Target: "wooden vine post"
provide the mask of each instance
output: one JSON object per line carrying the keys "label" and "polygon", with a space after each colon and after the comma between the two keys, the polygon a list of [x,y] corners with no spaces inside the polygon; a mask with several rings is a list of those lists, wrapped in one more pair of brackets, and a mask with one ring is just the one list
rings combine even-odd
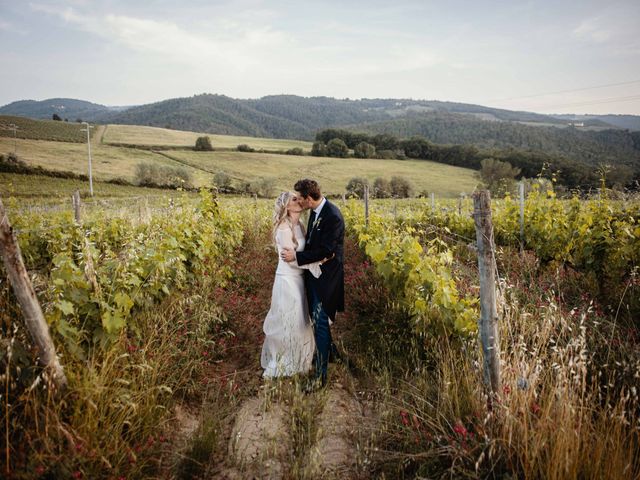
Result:
{"label": "wooden vine post", "polygon": [[72,196],[72,203],[74,210],[74,214],[75,222],[78,224],[82,223],[81,222],[81,211],[80,213],[81,205],[80,194],[78,190],[76,190]]}
{"label": "wooden vine post", "polygon": [[33,341],[39,351],[39,363],[51,373],[53,384],[59,389],[64,389],[68,383],[62,367],[56,355],[56,351],[45,319],[23,261],[20,249],[9,222],[3,203],[0,198],[0,251],[7,276],[23,312],[26,326]]}
{"label": "wooden vine post", "polygon": [[364,196],[365,216],[365,225],[367,229],[369,225],[369,187],[368,185],[364,185]]}
{"label": "wooden vine post", "polygon": [[479,329],[483,355],[483,368],[485,384],[490,387],[493,394],[500,394],[500,353],[495,282],[495,264],[493,234],[489,191],[481,190],[473,193],[474,207],[474,216],[478,253],[478,261],[480,281],[480,299],[481,311]]}
{"label": "wooden vine post", "polygon": [[522,253],[524,250],[524,210],[525,204],[524,183],[520,181],[519,186],[519,196],[520,218],[520,249]]}

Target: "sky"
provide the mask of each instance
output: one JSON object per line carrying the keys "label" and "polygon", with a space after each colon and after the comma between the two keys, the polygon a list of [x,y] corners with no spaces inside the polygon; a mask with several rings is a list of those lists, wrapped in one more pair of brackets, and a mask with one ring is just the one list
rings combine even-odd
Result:
{"label": "sky", "polygon": [[387,0],[352,1],[166,0],[38,0],[30,1],[0,0],[0,106],[21,99],[76,98],[111,106],[134,105],[210,92],[237,98],[253,98],[281,94],[343,98],[392,98],[455,101],[508,109],[545,113],[640,114],[640,0],[473,1]]}

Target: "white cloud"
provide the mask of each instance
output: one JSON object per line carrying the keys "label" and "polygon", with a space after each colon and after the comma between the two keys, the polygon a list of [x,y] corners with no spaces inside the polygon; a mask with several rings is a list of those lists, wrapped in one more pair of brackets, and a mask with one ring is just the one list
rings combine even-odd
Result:
{"label": "white cloud", "polygon": [[60,9],[49,5],[31,4],[33,10],[56,16],[73,26],[83,31],[120,44],[134,51],[166,57],[167,62],[176,62],[196,65],[204,61],[242,70],[263,64],[270,50],[288,46],[292,41],[289,36],[268,26],[254,27],[224,20],[217,23],[211,21],[210,28],[211,32],[206,34],[189,31],[173,22],[115,14],[97,15],[79,13],[76,9],[69,7]]}
{"label": "white cloud", "polygon": [[612,32],[602,26],[602,19],[598,18],[592,18],[583,21],[573,30],[573,34],[579,38],[587,40],[596,43],[604,43],[611,39]]}
{"label": "white cloud", "polygon": [[4,20],[0,19],[0,31],[6,32],[9,33],[14,33],[18,34],[23,35],[27,34],[27,31],[11,23]]}

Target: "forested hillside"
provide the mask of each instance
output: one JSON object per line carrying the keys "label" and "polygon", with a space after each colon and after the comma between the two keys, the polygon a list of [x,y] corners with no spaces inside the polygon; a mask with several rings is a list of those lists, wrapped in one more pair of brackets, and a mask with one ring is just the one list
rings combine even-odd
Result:
{"label": "forested hillside", "polygon": [[486,148],[512,148],[520,150],[544,152],[550,154],[566,156],[590,165],[596,165],[607,162],[617,164],[636,165],[640,164],[640,132],[630,132],[625,130],[613,129],[598,131],[586,131],[571,127],[561,129],[553,127],[534,127],[512,122],[489,122],[461,115],[441,112],[414,114],[402,118],[353,126],[349,128],[373,134],[389,134],[399,137],[421,136],[435,143],[473,145]]}
{"label": "forested hillside", "polygon": [[78,119],[95,121],[96,119],[113,111],[116,111],[123,107],[109,107],[102,105],[81,100],[65,98],[53,98],[41,101],[29,100],[24,100],[13,102],[7,105],[0,107],[0,115],[12,115],[21,116],[39,119],[52,119],[53,113],[64,119],[74,121]]}

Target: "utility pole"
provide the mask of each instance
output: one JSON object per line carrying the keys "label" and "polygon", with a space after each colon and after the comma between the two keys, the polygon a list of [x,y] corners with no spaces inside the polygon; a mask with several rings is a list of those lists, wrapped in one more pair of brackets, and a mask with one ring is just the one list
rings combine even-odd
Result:
{"label": "utility pole", "polygon": [[9,128],[13,130],[14,136],[14,155],[17,155],[17,133],[16,133],[18,128],[17,125],[16,125],[12,123],[12,124],[9,125]]}
{"label": "utility pole", "polygon": [[93,198],[93,193],[92,170],[92,160],[91,156],[90,135],[90,129],[94,127],[92,125],[91,127],[87,121],[81,123],[86,126],[80,131],[86,131],[87,133],[88,158],[89,172],[90,194]]}

